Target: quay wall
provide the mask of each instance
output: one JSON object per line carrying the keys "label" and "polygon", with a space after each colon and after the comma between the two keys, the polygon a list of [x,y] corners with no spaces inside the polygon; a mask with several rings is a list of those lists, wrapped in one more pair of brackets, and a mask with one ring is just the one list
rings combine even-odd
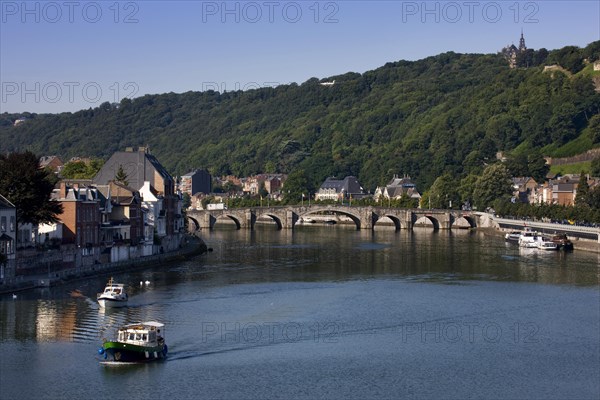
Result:
{"label": "quay wall", "polygon": [[58,285],[64,282],[95,276],[101,276],[107,274],[119,272],[124,272],[156,265],[161,265],[180,260],[184,260],[192,256],[202,254],[207,251],[207,247],[203,240],[197,236],[184,236],[182,240],[181,246],[163,253],[114,262],[100,263],[82,263],[78,265],[71,265],[66,268],[56,268],[41,272],[38,268],[35,274],[19,274],[11,277],[5,276],[0,285],[0,293],[8,293],[40,287],[46,287]]}

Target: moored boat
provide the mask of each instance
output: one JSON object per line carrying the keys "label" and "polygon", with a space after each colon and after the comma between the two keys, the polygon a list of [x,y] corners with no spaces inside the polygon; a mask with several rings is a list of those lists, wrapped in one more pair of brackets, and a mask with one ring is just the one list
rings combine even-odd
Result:
{"label": "moored boat", "polygon": [[164,324],[154,321],[149,321],[125,325],[118,329],[116,340],[110,341],[105,341],[102,347],[97,351],[106,361],[123,362],[143,362],[156,360],[165,358],[167,356],[168,348],[164,338]]}
{"label": "moored boat", "polygon": [[505,234],[505,240],[511,242],[518,242],[521,234],[521,231],[511,231]]}
{"label": "moored boat", "polygon": [[573,244],[571,240],[569,240],[566,234],[562,233],[563,234],[554,234],[551,238],[552,241],[557,244],[559,249],[562,250],[573,250]]}
{"label": "moored boat", "polygon": [[533,248],[537,248],[538,239],[540,236],[539,232],[531,231],[526,230],[528,231],[523,231],[521,232],[518,240],[519,246],[524,247]]}
{"label": "moored boat", "polygon": [[558,250],[558,245],[549,238],[544,236],[539,236],[538,239],[537,244],[537,248],[541,250],[548,250],[553,251]]}
{"label": "moored boat", "polygon": [[111,277],[106,286],[103,292],[97,294],[97,300],[100,306],[104,308],[109,308],[122,307],[127,305],[128,297],[125,289],[125,285],[120,283],[114,283],[112,277]]}

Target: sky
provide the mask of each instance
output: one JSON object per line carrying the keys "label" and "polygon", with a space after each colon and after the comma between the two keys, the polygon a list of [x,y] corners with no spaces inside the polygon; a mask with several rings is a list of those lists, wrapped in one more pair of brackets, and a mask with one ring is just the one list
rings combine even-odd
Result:
{"label": "sky", "polygon": [[522,30],[528,48],[556,49],[569,45],[582,47],[600,39],[600,1],[313,1],[162,1],[158,0],[128,1],[0,1],[0,113],[51,113],[70,112],[96,107],[105,101],[115,102],[148,94],[210,90],[224,91],[243,90],[295,82],[299,84],[313,77],[324,79],[348,72],[362,73],[399,60],[416,60],[450,51],[461,53],[498,53],[505,45],[518,44]]}

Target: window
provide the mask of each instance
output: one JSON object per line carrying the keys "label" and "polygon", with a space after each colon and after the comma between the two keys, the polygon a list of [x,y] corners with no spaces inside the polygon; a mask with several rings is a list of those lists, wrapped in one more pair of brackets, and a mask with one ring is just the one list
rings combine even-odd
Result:
{"label": "window", "polygon": [[15,218],[16,217],[12,216],[10,218],[10,231],[13,232],[15,231]]}
{"label": "window", "polygon": [[5,233],[7,225],[7,220],[6,216],[2,216],[0,219],[0,231]]}

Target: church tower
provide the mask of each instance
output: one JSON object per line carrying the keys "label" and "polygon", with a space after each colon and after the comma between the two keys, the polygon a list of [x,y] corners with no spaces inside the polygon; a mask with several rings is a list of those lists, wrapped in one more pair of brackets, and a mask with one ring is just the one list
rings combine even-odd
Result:
{"label": "church tower", "polygon": [[519,52],[523,52],[523,51],[527,50],[527,48],[525,44],[525,38],[524,40],[523,30],[522,30],[520,39],[519,44]]}

